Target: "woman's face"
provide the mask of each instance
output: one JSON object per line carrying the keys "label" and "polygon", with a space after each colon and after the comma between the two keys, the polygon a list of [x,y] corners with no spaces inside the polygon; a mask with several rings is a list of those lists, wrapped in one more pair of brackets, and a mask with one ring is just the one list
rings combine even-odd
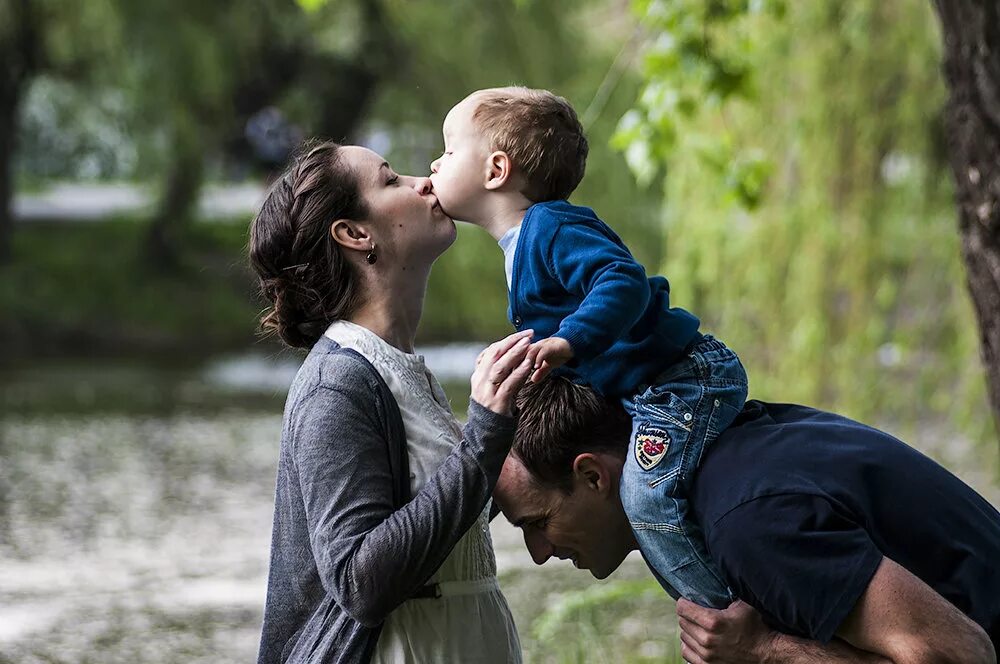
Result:
{"label": "woman's face", "polygon": [[456,237],[455,223],[441,209],[429,178],[397,175],[382,157],[368,149],[356,146],[345,146],[342,155],[357,173],[360,192],[368,206],[372,237],[376,244],[376,253],[380,260],[397,267],[415,269],[428,266],[453,243]]}

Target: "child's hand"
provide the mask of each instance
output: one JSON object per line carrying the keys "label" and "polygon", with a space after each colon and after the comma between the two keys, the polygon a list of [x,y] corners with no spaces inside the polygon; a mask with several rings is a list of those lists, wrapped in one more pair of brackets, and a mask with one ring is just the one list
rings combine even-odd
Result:
{"label": "child's hand", "polygon": [[573,350],[568,341],[559,337],[550,337],[532,344],[528,352],[528,357],[533,363],[534,371],[531,376],[531,382],[537,383],[544,379],[552,370],[564,364],[574,356]]}

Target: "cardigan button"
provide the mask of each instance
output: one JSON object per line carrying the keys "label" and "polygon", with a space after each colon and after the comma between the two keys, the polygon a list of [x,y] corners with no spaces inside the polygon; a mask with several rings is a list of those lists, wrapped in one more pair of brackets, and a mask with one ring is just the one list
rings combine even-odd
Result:
{"label": "cardigan button", "polygon": [[520,327],[522,324],[522,319],[519,317],[515,317],[514,322],[515,327]]}

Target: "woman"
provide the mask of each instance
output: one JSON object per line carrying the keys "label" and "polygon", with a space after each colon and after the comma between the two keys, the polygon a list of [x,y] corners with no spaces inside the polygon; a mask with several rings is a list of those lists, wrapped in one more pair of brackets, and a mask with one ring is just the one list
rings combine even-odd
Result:
{"label": "woman", "polygon": [[442,390],[412,347],[432,263],[456,239],[455,223],[441,211],[428,179],[396,175],[383,159],[365,148],[323,143],[306,150],[273,186],[251,228],[249,252],[264,295],[271,304],[261,323],[291,346],[312,349],[290,388],[285,411],[279,460],[268,589],[258,662],[520,662],[519,639],[505,599],[498,588],[486,506],[513,437],[512,397],[528,375],[527,348],[531,331],[495,343],[480,355],[473,375],[468,425],[460,429]]}

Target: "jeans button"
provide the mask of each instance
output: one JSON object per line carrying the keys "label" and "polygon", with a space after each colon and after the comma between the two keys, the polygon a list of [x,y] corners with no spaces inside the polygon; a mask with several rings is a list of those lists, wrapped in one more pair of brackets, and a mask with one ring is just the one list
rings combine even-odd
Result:
{"label": "jeans button", "polygon": [[[690,421],[694,418],[693,417],[691,413],[685,413],[684,416],[684,420],[686,421]],[[719,402],[716,402],[716,406],[717,404]]]}
{"label": "jeans button", "polygon": [[519,317],[515,317],[514,322],[513,320],[515,327],[520,327],[522,323],[522,319]]}

